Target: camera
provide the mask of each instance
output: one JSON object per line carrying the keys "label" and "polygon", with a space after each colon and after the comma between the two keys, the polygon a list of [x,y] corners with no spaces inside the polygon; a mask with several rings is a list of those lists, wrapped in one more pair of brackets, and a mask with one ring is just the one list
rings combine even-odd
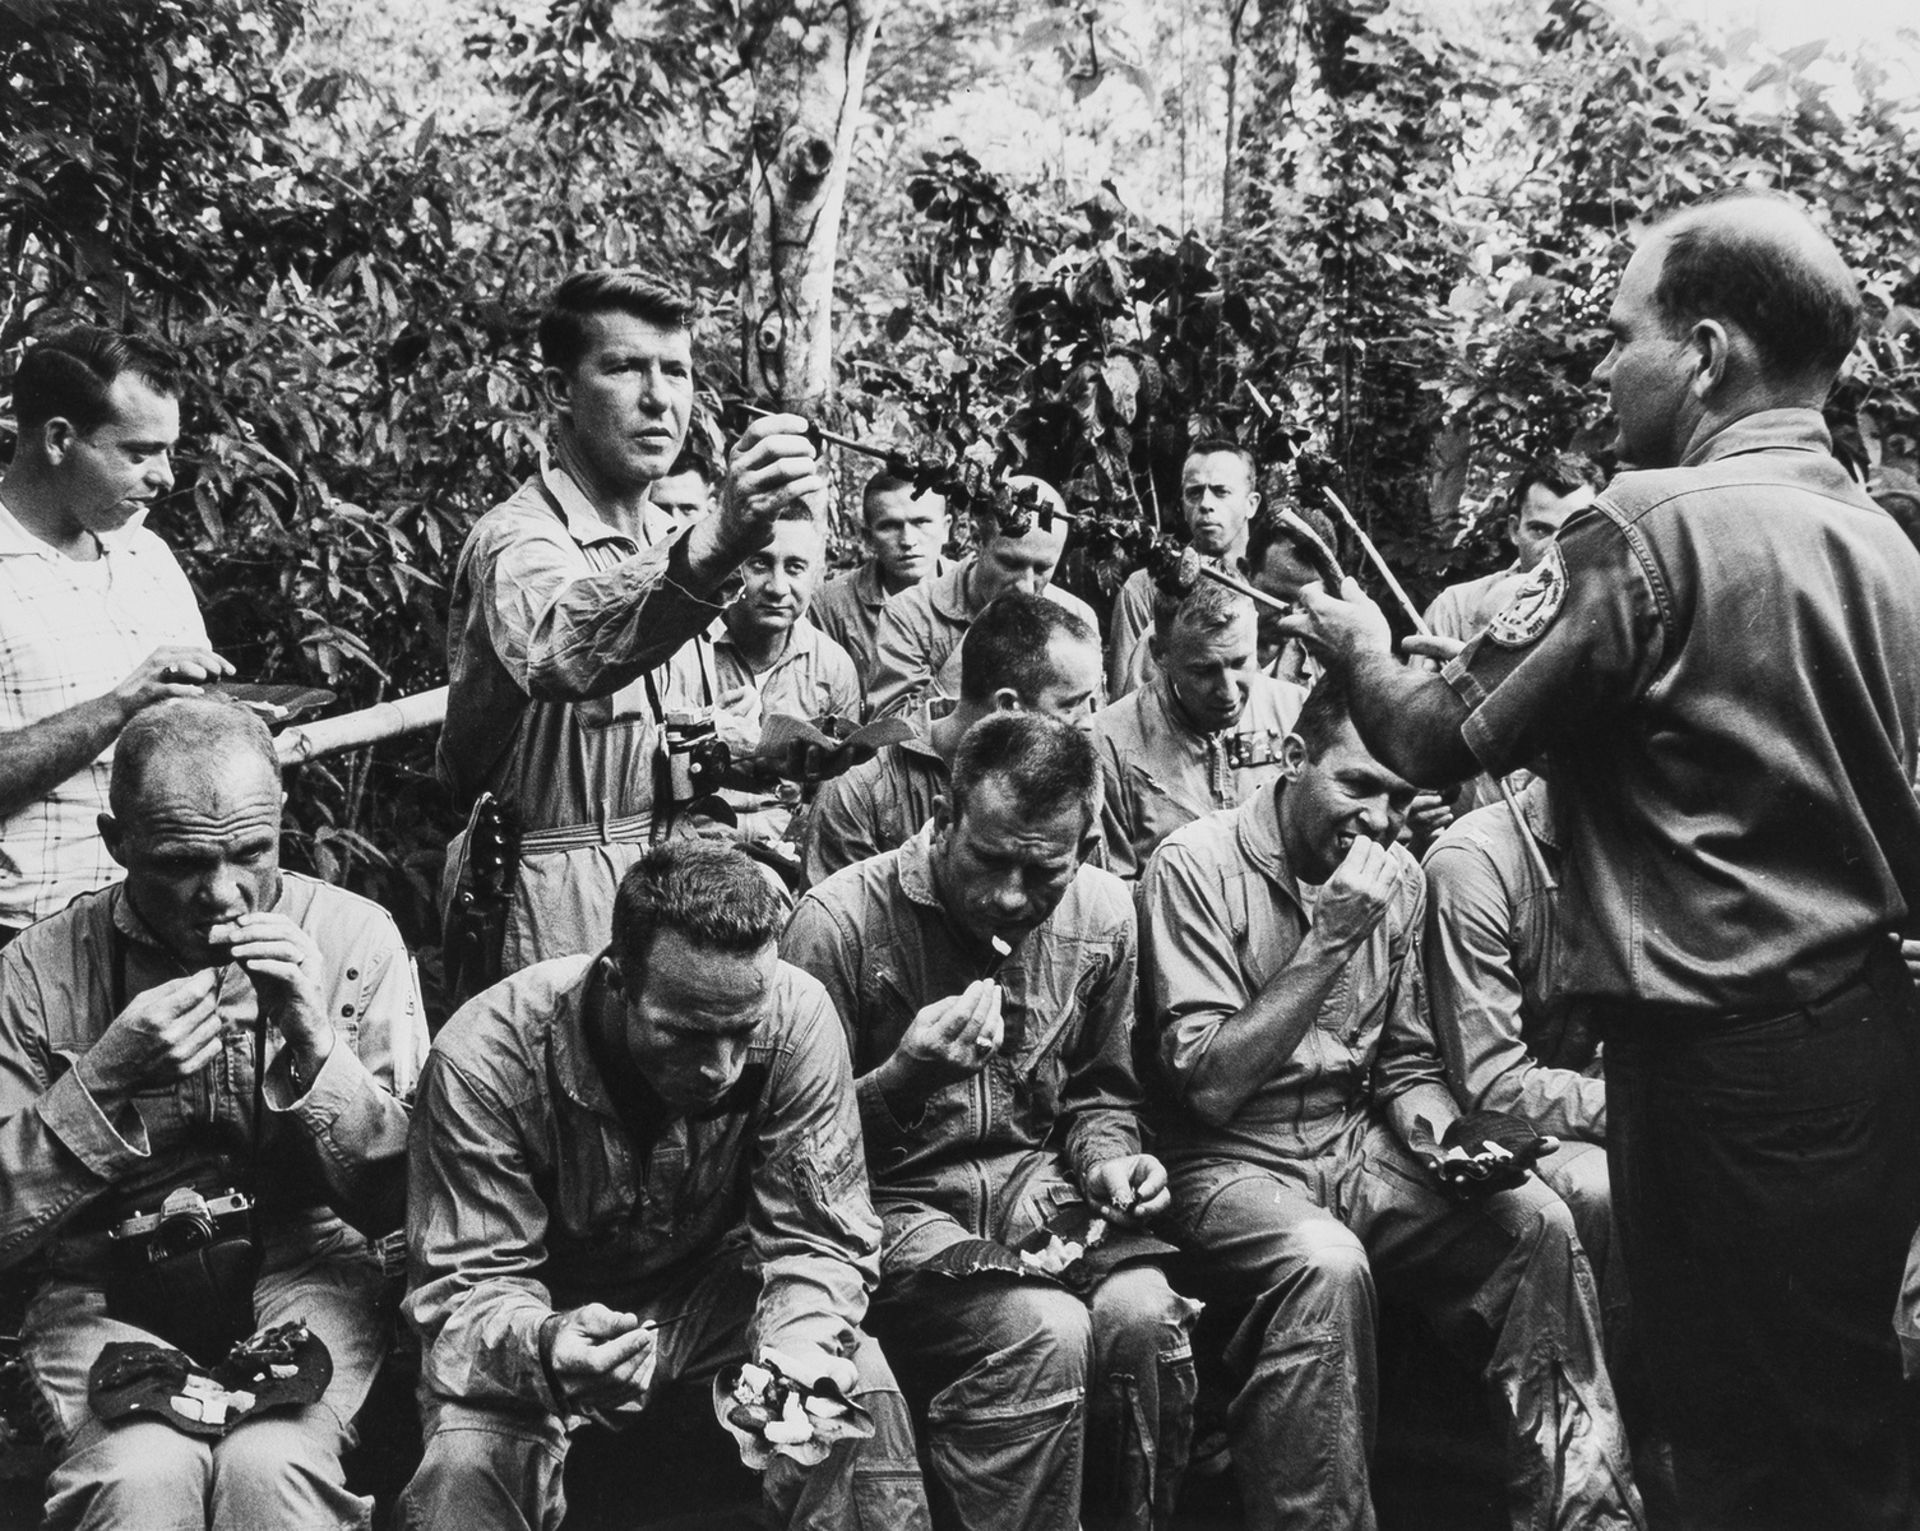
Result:
{"label": "camera", "polygon": [[683,804],[718,791],[732,756],[727,744],[719,738],[711,710],[704,712],[670,712],[663,726],[666,797],[671,804]]}
{"label": "camera", "polygon": [[188,1185],[169,1191],[158,1212],[128,1218],[110,1230],[114,1241],[144,1241],[144,1253],[149,1262],[161,1261],[207,1247],[220,1238],[247,1233],[247,1215],[252,1206],[251,1198],[234,1189],[210,1198]]}

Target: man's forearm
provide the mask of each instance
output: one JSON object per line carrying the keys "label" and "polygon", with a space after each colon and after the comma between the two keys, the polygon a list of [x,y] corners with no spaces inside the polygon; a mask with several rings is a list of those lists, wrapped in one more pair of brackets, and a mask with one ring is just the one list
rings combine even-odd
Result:
{"label": "man's forearm", "polygon": [[1367,651],[1352,654],[1348,670],[1351,717],[1362,740],[1376,759],[1419,787],[1447,785],[1478,773],[1480,767],[1460,732],[1469,710],[1442,677],[1414,669],[1383,652]]}
{"label": "man's forearm", "polygon": [[0,818],[12,814],[42,797],[87,766],[112,744],[126,723],[126,715],[112,693],[79,704],[30,725],[0,735]]}
{"label": "man's forearm", "polygon": [[1223,1125],[1288,1062],[1318,1017],[1351,953],[1321,950],[1310,933],[1287,966],[1257,997],[1221,1024],[1187,1068],[1175,1068],[1184,1077],[1182,1093],[1189,1107],[1208,1125]]}

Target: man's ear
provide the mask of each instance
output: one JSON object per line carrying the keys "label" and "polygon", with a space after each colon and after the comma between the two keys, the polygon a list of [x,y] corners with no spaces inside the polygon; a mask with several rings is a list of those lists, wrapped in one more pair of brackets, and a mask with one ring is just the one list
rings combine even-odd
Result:
{"label": "man's ear", "polygon": [[1306,746],[1297,734],[1289,733],[1282,741],[1280,752],[1281,773],[1288,782],[1297,781],[1310,763]]}
{"label": "man's ear", "polygon": [[1262,503],[1262,495],[1256,490],[1250,490],[1248,497],[1249,510],[1248,515],[1249,521],[1259,510]]}
{"label": "man's ear", "polygon": [[1077,851],[1078,864],[1085,865],[1097,854],[1104,841],[1101,813],[1097,805],[1088,817],[1088,823],[1080,839]]}
{"label": "man's ear", "polygon": [[936,794],[933,803],[932,818],[937,835],[945,835],[954,823],[954,816],[951,799],[947,794]]}
{"label": "man's ear", "polygon": [[113,859],[124,868],[128,865],[123,851],[124,839],[121,827],[111,814],[103,813],[97,816],[97,826],[102,840]]}
{"label": "man's ear", "polygon": [[1018,691],[1011,687],[1000,687],[993,692],[990,703],[992,713],[1013,712],[1024,711],[1024,705]]}
{"label": "man's ear", "polygon": [[71,454],[81,438],[81,434],[67,418],[56,416],[44,422],[39,429],[41,453],[47,463],[56,467],[62,465]]}
{"label": "man's ear", "polygon": [[1518,548],[1521,518],[1518,514],[1510,514],[1506,519],[1505,524],[1506,532],[1510,542],[1514,547]]}
{"label": "man's ear", "polygon": [[568,372],[556,366],[545,366],[542,371],[542,387],[545,400],[549,408],[560,418],[571,418],[571,377]]}
{"label": "man's ear", "polygon": [[1745,336],[1714,319],[1707,318],[1696,321],[1689,332],[1688,345],[1694,368],[1691,389],[1696,398],[1705,400],[1726,382],[1736,346],[1751,352]]}
{"label": "man's ear", "polygon": [[608,990],[613,993],[621,993],[624,988],[624,975],[610,950],[600,955],[599,962],[602,981]]}

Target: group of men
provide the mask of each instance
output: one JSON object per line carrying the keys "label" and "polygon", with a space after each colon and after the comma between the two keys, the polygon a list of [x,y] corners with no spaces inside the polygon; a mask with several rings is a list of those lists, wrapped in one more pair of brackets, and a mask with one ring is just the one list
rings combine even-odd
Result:
{"label": "group of men", "polygon": [[[1624,471],[1603,488],[1578,460],[1552,460],[1514,486],[1515,568],[1441,600],[1442,670],[1405,663],[1359,587],[1325,590],[1300,519],[1260,505],[1253,460],[1231,441],[1196,442],[1181,469],[1187,528],[1200,557],[1294,610],[1276,623],[1240,590],[1126,582],[1107,624],[1052,584],[1064,523],[976,518],[958,560],[940,497],[884,477],[866,488],[867,563],[827,581],[823,471],[802,418],[759,417],[715,466],[685,456],[695,384],[685,304],[633,272],[581,273],[555,292],[538,334],[552,430],[537,473],[472,528],[452,585],[442,774],[469,827],[449,850],[449,917],[471,893],[483,832],[507,844],[496,972],[429,1041],[412,964],[390,919],[365,900],[279,868],[279,771],[265,726],[206,688],[229,674],[143,509],[168,488],[181,382],[160,353],[94,330],[42,339],[15,374],[18,446],[0,488],[0,1264],[26,1291],[21,1346],[54,1467],[50,1527],[365,1526],[341,1460],[393,1334],[388,1255],[405,1236],[404,1314],[420,1343],[423,1455],[398,1504],[404,1526],[559,1527],[572,1442],[772,1369],[860,1425],[764,1468],[767,1511],[781,1524],[1044,1528],[1169,1525],[1205,1396],[1215,1394],[1250,1527],[1370,1526],[1380,1296],[1407,1303],[1484,1381],[1518,1527],[1911,1526],[1911,1411],[1891,1320],[1920,1206],[1914,992],[1898,946],[1920,911],[1920,555],[1831,458],[1818,409],[1858,327],[1859,296],[1832,247],[1787,203],[1747,195],[1655,225],[1622,277],[1607,363]],[[232,1342],[292,1328],[331,1361],[310,1397],[127,1407],[128,1347],[159,1344],[211,1374]],[[821,781],[836,728],[897,716],[896,742]],[[1435,797],[1477,777],[1489,800],[1448,825]]]}

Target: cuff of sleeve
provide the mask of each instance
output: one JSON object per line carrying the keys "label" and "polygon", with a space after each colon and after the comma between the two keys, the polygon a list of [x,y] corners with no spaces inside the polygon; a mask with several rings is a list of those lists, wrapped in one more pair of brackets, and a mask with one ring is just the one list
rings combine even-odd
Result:
{"label": "cuff of sleeve", "polygon": [[904,1148],[908,1139],[925,1115],[925,1106],[909,1121],[903,1121],[896,1113],[892,1103],[881,1086],[877,1073],[869,1073],[856,1081],[856,1097],[861,1118],[863,1134],[871,1152],[880,1152]]}
{"label": "cuff of sleeve", "polygon": [[150,1159],[151,1146],[145,1124],[131,1103],[120,1103],[110,1116],[98,1103],[73,1069],[69,1068],[40,1099],[38,1110],[49,1131],[90,1171],[105,1180],[114,1180]]}
{"label": "cuff of sleeve", "polygon": [[1083,1187],[1090,1183],[1091,1174],[1100,1165],[1114,1159],[1130,1157],[1143,1151],[1137,1136],[1104,1124],[1085,1133],[1075,1132],[1069,1137],[1068,1156],[1076,1178]]}
{"label": "cuff of sleeve", "polygon": [[320,1069],[302,1095],[296,1090],[291,1063],[291,1048],[283,1047],[270,1063],[263,1084],[263,1094],[269,1111],[295,1114],[315,1130],[324,1130],[368,1088],[380,1088],[349,1046],[337,1037]]}

